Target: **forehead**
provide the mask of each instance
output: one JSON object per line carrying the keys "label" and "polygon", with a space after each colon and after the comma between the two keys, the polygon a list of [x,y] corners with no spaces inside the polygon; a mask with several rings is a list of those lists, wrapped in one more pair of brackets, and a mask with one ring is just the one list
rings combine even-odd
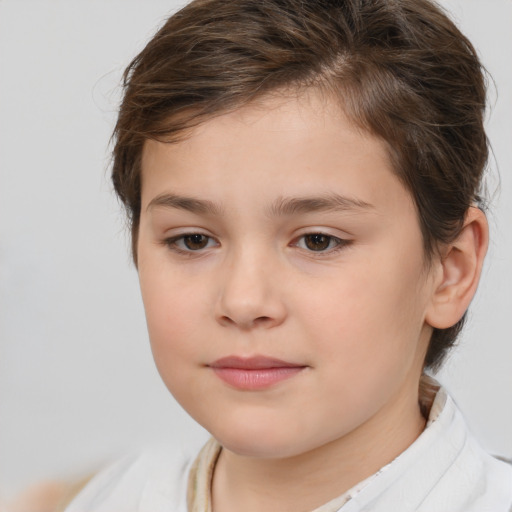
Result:
{"label": "forehead", "polygon": [[403,194],[403,188],[393,171],[387,145],[384,141],[362,130],[348,119],[337,102],[315,92],[309,94],[267,97],[226,114],[214,117],[193,128],[178,142],[167,143],[150,140],[145,143],[142,158],[142,183],[143,203],[147,203],[166,186],[174,193],[192,187],[213,198],[225,196],[229,191],[251,184],[252,189],[245,191],[244,195],[257,194],[261,197],[269,193],[286,196],[292,187],[296,195],[310,194],[313,187],[317,193],[329,193],[334,186],[337,193],[347,196],[357,196],[361,201],[370,203],[382,196],[391,199],[399,192]]}

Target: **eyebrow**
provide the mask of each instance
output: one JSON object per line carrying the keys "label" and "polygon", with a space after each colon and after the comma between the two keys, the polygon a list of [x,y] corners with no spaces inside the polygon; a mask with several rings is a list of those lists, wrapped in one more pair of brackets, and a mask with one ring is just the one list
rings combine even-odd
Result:
{"label": "eyebrow", "polygon": [[[323,211],[340,211],[367,210],[375,208],[371,204],[361,200],[332,193],[326,195],[306,197],[280,197],[272,204],[268,210],[270,216],[275,217]],[[187,211],[197,214],[205,214],[214,216],[222,214],[222,208],[215,202],[207,200],[167,193],[159,195],[152,199],[147,207],[147,211],[156,207],[161,207],[178,209]]]}
{"label": "eyebrow", "polygon": [[323,211],[340,211],[344,212],[354,210],[369,210],[374,209],[373,205],[361,200],[332,193],[327,195],[308,197],[279,198],[270,208],[269,213],[273,216],[284,216],[289,215]]}
{"label": "eyebrow", "polygon": [[148,205],[146,211],[160,206],[161,207],[179,209],[191,212],[191,213],[200,214],[219,215],[222,210],[219,205],[211,201],[173,194],[161,194],[152,199]]}

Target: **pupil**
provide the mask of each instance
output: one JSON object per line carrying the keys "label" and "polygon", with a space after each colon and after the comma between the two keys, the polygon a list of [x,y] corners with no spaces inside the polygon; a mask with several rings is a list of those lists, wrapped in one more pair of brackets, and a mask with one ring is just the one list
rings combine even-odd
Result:
{"label": "pupil", "polygon": [[193,235],[189,235],[184,237],[184,242],[187,248],[192,250],[196,250],[204,248],[207,244],[207,237],[203,235],[199,234],[195,234]]}
{"label": "pupil", "polygon": [[330,241],[330,237],[322,234],[314,234],[310,235],[307,235],[305,239],[306,246],[311,250],[315,251],[319,251],[324,250],[329,246]]}

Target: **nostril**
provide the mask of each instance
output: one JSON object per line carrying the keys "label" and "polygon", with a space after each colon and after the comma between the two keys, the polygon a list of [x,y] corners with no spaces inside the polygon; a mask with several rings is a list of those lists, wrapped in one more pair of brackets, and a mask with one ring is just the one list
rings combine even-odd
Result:
{"label": "nostril", "polygon": [[265,323],[271,320],[271,318],[267,316],[262,316],[255,318],[253,322],[256,323]]}
{"label": "nostril", "polygon": [[251,319],[241,319],[235,320],[228,315],[224,315],[220,317],[220,322],[226,325],[236,325],[242,328],[252,328],[258,326],[264,326],[272,322],[272,318],[268,316],[261,316]]}
{"label": "nostril", "polygon": [[[229,285],[224,286],[215,303],[213,313],[217,321],[227,327],[235,325],[244,330],[252,329],[257,327],[268,328],[281,324],[286,316],[286,310],[280,294],[271,292],[271,288],[268,283],[260,280],[247,281],[246,276],[240,276],[241,273],[231,273]],[[240,279],[235,279],[237,274]]]}
{"label": "nostril", "polygon": [[228,316],[224,315],[220,318],[220,319],[222,323],[229,324],[235,324],[236,322]]}

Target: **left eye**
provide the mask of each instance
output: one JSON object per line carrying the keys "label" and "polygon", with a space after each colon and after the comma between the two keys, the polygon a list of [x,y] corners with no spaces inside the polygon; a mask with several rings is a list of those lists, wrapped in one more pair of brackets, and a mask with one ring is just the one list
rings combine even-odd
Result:
{"label": "left eye", "polygon": [[301,248],[311,251],[317,252],[321,252],[336,248],[344,242],[341,239],[321,233],[310,233],[312,234],[307,234],[301,237],[300,238],[296,245]]}
{"label": "left eye", "polygon": [[197,251],[214,246],[216,244],[215,240],[211,237],[198,233],[194,233],[192,234],[188,234],[173,238],[167,241],[166,242],[169,247],[174,247],[180,250],[185,251]]}

